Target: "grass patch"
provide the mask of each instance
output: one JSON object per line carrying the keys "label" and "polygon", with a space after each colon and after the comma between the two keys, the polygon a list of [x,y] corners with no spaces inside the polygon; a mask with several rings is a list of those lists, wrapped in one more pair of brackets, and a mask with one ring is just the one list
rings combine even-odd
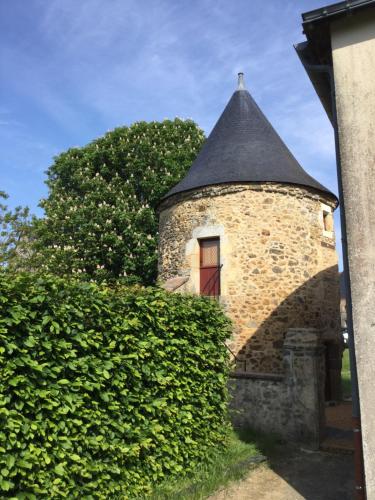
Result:
{"label": "grass patch", "polygon": [[349,353],[349,349],[345,349],[343,354],[342,361],[342,368],[341,372],[342,388],[343,398],[347,398],[351,397],[351,377],[350,368]]}
{"label": "grass patch", "polygon": [[276,447],[277,439],[275,436],[262,435],[249,430],[239,433],[231,432],[227,448],[213,453],[207,460],[207,462],[197,467],[193,474],[176,481],[169,481],[162,484],[154,490],[153,494],[148,498],[152,500],[200,500],[205,498],[220,488],[227,486],[230,482],[242,479],[251,468],[265,461],[268,456],[273,453]]}

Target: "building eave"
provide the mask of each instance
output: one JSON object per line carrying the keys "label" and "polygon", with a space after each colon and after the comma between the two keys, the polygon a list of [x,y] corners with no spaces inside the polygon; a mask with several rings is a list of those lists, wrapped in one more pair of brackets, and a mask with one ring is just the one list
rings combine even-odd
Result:
{"label": "building eave", "polygon": [[312,45],[308,42],[302,42],[294,46],[294,47],[301,62],[315,90],[332,125],[334,120],[332,106],[332,100],[331,93],[332,95],[330,76],[328,71],[319,70],[317,69],[322,68],[321,62],[312,50]]}
{"label": "building eave", "polygon": [[303,24],[303,32],[306,36],[307,41],[295,45],[296,51],[329,118],[334,127],[334,114],[332,108],[332,90],[333,80],[329,73],[321,70],[324,67],[332,67],[331,32],[331,23],[343,17],[354,15],[363,10],[375,7],[375,0],[347,0],[316,9],[302,14]]}
{"label": "building eave", "polygon": [[327,20],[331,21],[340,17],[350,15],[362,9],[366,8],[370,6],[375,6],[375,0],[346,0],[348,1],[343,1],[316,9],[302,14],[303,24],[304,27],[309,25],[311,23],[318,23]]}

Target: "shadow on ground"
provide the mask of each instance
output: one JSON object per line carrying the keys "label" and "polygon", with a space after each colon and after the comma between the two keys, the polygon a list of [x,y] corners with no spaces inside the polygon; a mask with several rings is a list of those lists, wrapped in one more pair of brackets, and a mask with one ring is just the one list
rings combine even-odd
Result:
{"label": "shadow on ground", "polygon": [[[308,500],[347,500],[354,498],[354,467],[353,454],[342,455],[324,452],[310,452],[302,450],[295,450],[278,457],[271,461],[271,468],[273,472],[289,485],[299,495],[294,498],[302,498]],[[291,500],[293,497],[284,497]],[[268,497],[263,498],[273,498],[272,496]]]}
{"label": "shadow on ground", "polygon": [[315,452],[294,447],[279,441],[274,437],[260,436],[253,432],[240,433],[241,440],[255,442],[263,454],[268,457],[268,466],[261,466],[249,473],[245,479],[233,484],[228,488],[218,492],[212,496],[210,500],[248,500],[348,500],[354,498],[354,463],[352,454],[339,454],[317,451]]}

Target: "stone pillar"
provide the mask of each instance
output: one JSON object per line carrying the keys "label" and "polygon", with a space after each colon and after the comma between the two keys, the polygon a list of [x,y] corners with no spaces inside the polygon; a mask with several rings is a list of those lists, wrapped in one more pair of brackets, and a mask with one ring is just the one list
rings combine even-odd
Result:
{"label": "stone pillar", "polygon": [[321,331],[314,329],[295,328],[288,330],[283,347],[285,374],[285,381],[290,409],[290,416],[288,433],[291,439],[303,442],[314,449],[318,449],[325,423],[324,400],[324,347],[321,341]]}

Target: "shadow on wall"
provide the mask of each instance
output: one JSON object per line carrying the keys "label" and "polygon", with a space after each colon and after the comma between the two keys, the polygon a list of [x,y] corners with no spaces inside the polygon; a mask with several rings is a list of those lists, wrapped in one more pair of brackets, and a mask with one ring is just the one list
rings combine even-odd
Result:
{"label": "shadow on wall", "polygon": [[[229,383],[231,398],[230,405],[232,422],[237,429],[253,428],[266,433],[274,433],[294,442],[300,442],[313,449],[317,449],[325,435],[325,399],[341,400],[341,364],[342,344],[340,338],[338,281],[337,268],[334,266],[323,271],[307,281],[286,298],[262,324],[245,346],[250,355],[253,343],[267,342],[270,332],[277,332],[279,337],[277,345],[272,339],[272,351],[267,352],[268,357],[277,353],[279,363],[282,369],[278,373],[244,370],[245,360],[237,363],[236,371],[232,373]],[[327,399],[327,388],[331,391]],[[337,357],[332,360],[332,352]],[[330,305],[326,305],[330,298]],[[262,350],[255,351],[262,354]],[[331,349],[332,344],[336,349]]]}
{"label": "shadow on wall", "polygon": [[259,325],[253,334],[240,349],[237,356],[236,367],[236,372],[277,373],[282,374],[284,370],[282,349],[287,331],[292,328],[314,328],[320,331],[322,335],[322,340],[326,345],[330,345],[328,358],[336,357],[336,360],[328,359],[329,369],[334,369],[340,373],[341,369],[341,359],[342,347],[340,321],[340,312],[339,275],[337,266],[332,266],[310,278],[301,286],[296,289],[285,299],[280,302],[279,296],[282,291],[277,285],[277,279],[266,284],[268,291],[264,301],[266,305],[275,303],[275,308],[265,321]]}

